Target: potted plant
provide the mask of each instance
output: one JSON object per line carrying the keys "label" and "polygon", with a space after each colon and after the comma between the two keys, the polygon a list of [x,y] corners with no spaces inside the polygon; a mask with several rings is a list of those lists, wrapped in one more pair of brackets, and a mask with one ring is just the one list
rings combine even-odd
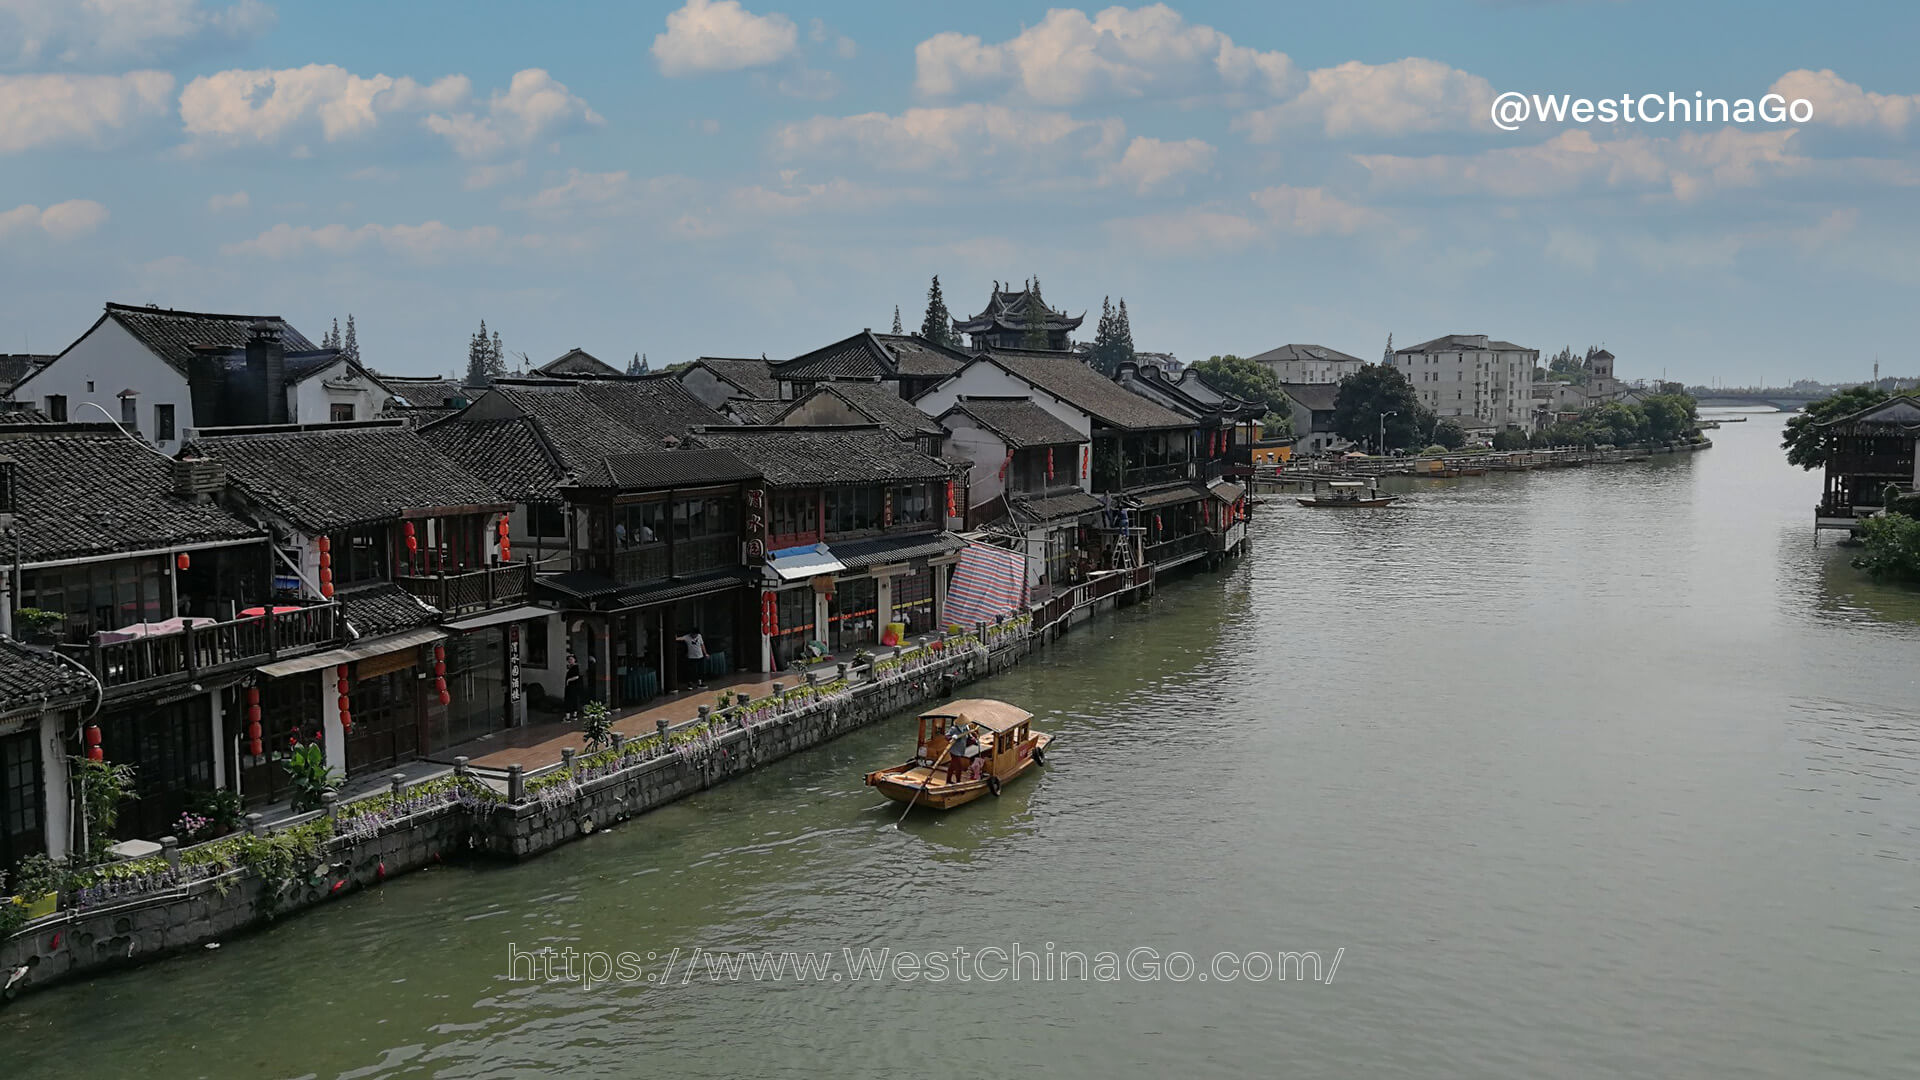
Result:
{"label": "potted plant", "polygon": [[241,827],[244,821],[244,814],[240,793],[223,789],[192,792],[188,800],[188,809],[195,815],[207,819],[210,824],[209,838],[224,836]]}
{"label": "potted plant", "polygon": [[340,783],[341,775],[327,765],[324,748],[318,739],[303,744],[296,738],[290,740],[289,752],[276,755],[287,775],[293,789],[291,808],[296,813],[319,809],[324,805],[323,794]]}
{"label": "potted plant", "polygon": [[64,864],[56,863],[43,853],[24,858],[14,872],[12,888],[15,895],[14,903],[24,908],[24,919],[29,921],[53,914],[58,910],[59,893],[65,874]]}
{"label": "potted plant", "polygon": [[582,709],[582,719],[586,743],[589,750],[604,749],[613,746],[613,715],[605,703],[598,701],[591,701]]}
{"label": "potted plant", "polygon": [[66,614],[36,608],[22,607],[15,612],[14,623],[22,641],[31,644],[50,647],[58,643],[65,624]]}

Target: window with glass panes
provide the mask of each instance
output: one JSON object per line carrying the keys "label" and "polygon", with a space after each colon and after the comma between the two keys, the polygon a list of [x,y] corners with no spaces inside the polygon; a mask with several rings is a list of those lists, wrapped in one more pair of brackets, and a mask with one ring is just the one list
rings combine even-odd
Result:
{"label": "window with glass panes", "polygon": [[934,486],[927,484],[908,484],[894,488],[892,494],[892,519],[890,528],[908,528],[934,523]]}
{"label": "window with glass panes", "polygon": [[776,490],[770,494],[770,546],[777,548],[817,540],[819,535],[819,493],[814,490]]}
{"label": "window with glass panes", "polygon": [[673,506],[673,570],[676,575],[702,572],[737,563],[739,556],[737,500],[730,496],[710,495],[677,498]]}
{"label": "window with glass panes", "polygon": [[878,638],[877,615],[877,586],[874,579],[863,577],[836,582],[831,612],[828,645],[835,652],[873,643]]}
{"label": "window with glass panes", "polygon": [[826,529],[829,534],[875,530],[883,527],[884,500],[883,488],[877,486],[831,487],[826,494]]}
{"label": "window with glass panes", "polygon": [[44,851],[42,765],[38,736],[38,725],[35,721],[26,732],[0,738],[0,871],[4,871],[26,856]]}
{"label": "window with glass panes", "polygon": [[923,633],[934,629],[933,590],[932,568],[922,568],[910,573],[898,575],[892,579],[891,613],[892,621],[905,623],[910,633]]}
{"label": "window with glass panes", "polygon": [[815,638],[815,598],[812,588],[788,589],[777,593],[776,607],[778,630],[773,639],[773,655],[776,668],[785,668],[797,657],[804,653],[808,642]]}
{"label": "window with glass panes", "polygon": [[1077,529],[1069,529],[1051,531],[1048,540],[1046,570],[1049,583],[1058,587],[1069,581],[1076,556]]}
{"label": "window with glass panes", "polygon": [[331,568],[334,582],[339,587],[388,579],[389,526],[380,525],[337,531],[330,535]]}
{"label": "window with glass panes", "polygon": [[172,594],[165,575],[163,559],[151,557],[23,571],[21,605],[64,614],[66,640],[79,643],[96,631],[116,629],[133,623],[160,621],[172,617]]}

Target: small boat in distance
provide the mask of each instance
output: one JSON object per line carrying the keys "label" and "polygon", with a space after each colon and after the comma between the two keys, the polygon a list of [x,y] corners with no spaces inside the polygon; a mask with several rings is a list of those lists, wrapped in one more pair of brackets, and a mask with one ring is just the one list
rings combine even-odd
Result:
{"label": "small boat in distance", "polygon": [[991,699],[962,699],[940,705],[919,716],[916,757],[899,765],[866,774],[864,782],[895,801],[940,810],[951,809],[987,795],[999,795],[1003,785],[1045,761],[1045,751],[1054,737],[1030,730],[1031,713],[1016,706]]}
{"label": "small boat in distance", "polygon": [[1298,497],[1296,501],[1303,507],[1320,508],[1363,508],[1388,506],[1397,500],[1399,496],[1382,494],[1361,481],[1326,481],[1327,493],[1321,494],[1321,481],[1316,481],[1313,495]]}

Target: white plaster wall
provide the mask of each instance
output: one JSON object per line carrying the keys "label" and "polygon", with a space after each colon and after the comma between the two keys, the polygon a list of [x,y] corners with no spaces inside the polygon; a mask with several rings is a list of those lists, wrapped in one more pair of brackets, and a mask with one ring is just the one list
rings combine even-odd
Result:
{"label": "white plaster wall", "polygon": [[[332,403],[353,404],[355,420],[373,419],[378,415],[387,395],[377,382],[355,371],[343,360],[287,388],[289,421],[295,423],[324,423],[330,420]],[[347,388],[327,386],[328,380],[345,381],[352,385]]]}
{"label": "white plaster wall", "polygon": [[[68,419],[77,422],[99,422],[106,419],[121,420],[119,392],[130,388],[138,393],[139,434],[169,454],[179,449],[181,434],[194,423],[187,380],[111,318],[92,329],[51,364],[14,388],[13,399],[44,409],[47,396],[64,395],[68,400]],[[175,438],[165,442],[155,441],[154,405],[173,404],[175,416]],[[106,415],[81,405],[90,400],[106,411]]]}
{"label": "white plaster wall", "polygon": [[928,391],[915,401],[916,405],[931,416],[938,416],[954,405],[960,396],[999,397],[1025,397],[1066,423],[1082,436],[1091,437],[1092,421],[1090,416],[1076,407],[1030,385],[990,362],[974,361],[952,378]]}

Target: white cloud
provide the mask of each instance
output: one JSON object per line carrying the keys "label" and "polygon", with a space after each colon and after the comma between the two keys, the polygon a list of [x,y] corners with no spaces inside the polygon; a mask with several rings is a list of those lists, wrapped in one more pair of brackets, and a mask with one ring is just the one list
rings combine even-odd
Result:
{"label": "white cloud", "polygon": [[222,245],[222,255],[284,259],[314,253],[346,257],[371,246],[392,254],[424,262],[451,256],[480,256],[496,252],[503,242],[502,231],[495,226],[477,226],[459,230],[436,220],[416,225],[348,225],[298,226],[280,223],[248,240]]}
{"label": "white cloud", "polygon": [[241,0],[222,8],[210,8],[195,0],[0,0],[0,43],[13,42],[13,55],[0,54],[0,64],[35,65],[50,63],[72,66],[101,67],[168,58],[200,45],[237,43],[257,37],[273,26],[276,15],[262,0]]}
{"label": "white cloud", "polygon": [[246,210],[250,204],[249,193],[243,190],[227,194],[215,194],[208,199],[208,207],[211,212],[218,213],[230,210]]}
{"label": "white cloud", "polygon": [[1596,140],[1588,129],[1572,129],[1533,146],[1498,148],[1471,155],[1402,156],[1357,154],[1353,159],[1368,170],[1375,190],[1440,195],[1476,195],[1500,198],[1551,198],[1593,189],[1668,193],[1686,201],[1720,189],[1756,186],[1768,177],[1798,170],[1808,162],[1789,151],[1793,130],[1746,131],[1729,128],[1714,132],[1688,132],[1672,137]]}
{"label": "white cloud", "polygon": [[840,90],[840,81],[832,72],[802,67],[792,74],[779,80],[776,88],[787,96],[810,100],[823,100],[833,97]]}
{"label": "white cloud", "polygon": [[1306,235],[1335,234],[1348,236],[1360,230],[1387,224],[1387,217],[1378,211],[1346,202],[1319,187],[1307,188],[1276,186],[1251,193],[1251,199],[1277,227],[1290,232]]}
{"label": "white cloud", "polygon": [[524,175],[526,164],[524,158],[504,163],[477,166],[469,170],[463,180],[463,188],[467,190],[482,190]]}
{"label": "white cloud", "polygon": [[708,193],[706,186],[687,177],[673,174],[635,179],[627,171],[593,172],[569,169],[564,178],[551,183],[530,197],[509,201],[505,206],[549,219],[563,219],[573,217],[608,217],[652,211],[656,214],[671,213],[699,200]]}
{"label": "white cloud", "polygon": [[1376,135],[1392,136],[1439,131],[1492,130],[1488,112],[1494,96],[1488,80],[1429,59],[1408,58],[1377,66],[1354,61],[1309,72],[1306,89],[1290,101],[1242,114],[1233,121],[1234,130],[1245,131],[1254,143],[1272,142],[1287,130],[1320,127],[1327,136]]}
{"label": "white cloud", "polygon": [[666,31],[656,36],[651,49],[662,74],[671,77],[738,70],[775,63],[794,53],[797,42],[797,28],[791,20],[780,14],[760,16],[747,11],[737,0],[688,0],[684,7],[666,16]]}
{"label": "white cloud", "polygon": [[1120,159],[1108,168],[1106,176],[1109,181],[1133,187],[1138,194],[1145,195],[1155,191],[1177,189],[1179,180],[1188,174],[1205,172],[1211,167],[1216,155],[1216,148],[1201,139],[1189,139],[1173,142],[1142,136],[1133,139]]}
{"label": "white cloud", "polygon": [[1920,95],[1882,94],[1864,90],[1861,86],[1844,80],[1829,68],[1817,71],[1802,69],[1786,73],[1769,89],[1791,101],[1802,98],[1812,101],[1814,108],[1812,124],[1848,128],[1877,128],[1891,134],[1901,134],[1920,114]]}
{"label": "white cloud", "polygon": [[1193,208],[1187,210],[1119,219],[1107,223],[1108,232],[1126,247],[1143,249],[1151,253],[1173,255],[1215,255],[1244,248],[1263,238],[1264,230],[1260,223],[1242,214],[1211,208]]}
{"label": "white cloud", "polygon": [[0,213],[0,240],[38,230],[58,241],[70,240],[93,232],[109,218],[106,207],[92,200],[70,200],[43,208],[30,204],[24,204]]}
{"label": "white cloud", "polygon": [[311,64],[304,67],[278,70],[229,70],[193,79],[180,94],[180,114],[189,135],[232,142],[271,142],[290,130],[317,121],[327,142],[374,130],[383,115],[451,108],[471,96],[471,84],[464,75],[449,75],[425,86],[410,78],[383,75],[357,76],[336,65]]}
{"label": "white cloud", "polygon": [[925,95],[944,96],[970,89],[1012,86],[1029,99],[1046,105],[1069,105],[1095,98],[1119,98],[1250,90],[1270,94],[1286,93],[1295,75],[1288,56],[1235,45],[1227,35],[1209,26],[1188,23],[1169,7],[1158,3],[1136,9],[1112,6],[1091,17],[1079,9],[1053,9],[1038,23],[1003,43],[987,44],[979,37],[948,31],[923,41],[916,48],[916,88]]}
{"label": "white cloud", "polygon": [[515,74],[507,90],[493,93],[484,113],[470,111],[449,115],[434,114],[426,119],[426,128],[445,137],[458,155],[470,158],[490,157],[510,149],[523,148],[547,136],[589,125],[601,125],[605,120],[586,103],[543,69],[525,69]]}
{"label": "white cloud", "polygon": [[907,171],[937,168],[959,175],[977,167],[1024,171],[1077,158],[1099,158],[1113,154],[1124,137],[1124,123],[1114,118],[1086,122],[1060,112],[1021,110],[998,105],[969,104],[960,106],[910,109],[899,115],[872,113],[843,117],[819,116],[781,128],[774,134],[775,151],[786,156],[856,153],[876,168]]}
{"label": "white cloud", "polygon": [[169,106],[174,77],[161,71],[143,71],[120,75],[44,75],[0,76],[0,154],[66,143],[102,144],[141,119],[163,115]]}

